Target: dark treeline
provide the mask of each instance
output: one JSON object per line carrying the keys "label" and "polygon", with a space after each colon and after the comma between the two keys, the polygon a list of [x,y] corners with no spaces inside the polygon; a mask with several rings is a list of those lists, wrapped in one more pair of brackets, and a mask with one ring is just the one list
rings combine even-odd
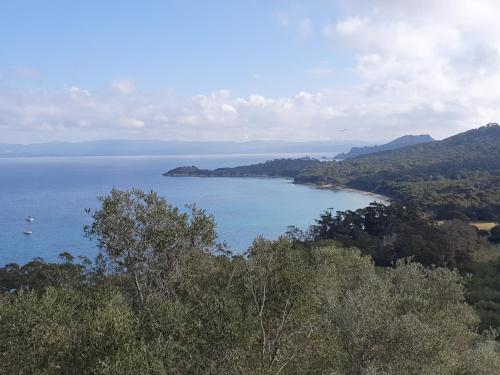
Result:
{"label": "dark treeline", "polygon": [[[479,318],[466,300],[465,280],[457,271],[444,267],[428,267],[404,257],[414,256],[424,263],[435,261],[416,247],[401,253],[406,240],[393,240],[391,258],[372,260],[378,253],[376,240],[362,247],[353,228],[349,233],[334,215],[322,215],[312,233],[318,241],[294,241],[284,238],[274,241],[258,238],[245,255],[235,256],[216,242],[214,218],[192,205],[183,213],[154,193],[113,191],[101,200],[101,208],[93,213],[93,224],[86,229],[86,235],[96,240],[101,250],[100,256],[93,262],[64,253],[60,263],[53,264],[37,259],[23,266],[7,265],[0,270],[0,373],[11,374],[462,374],[498,374],[500,359],[494,331],[481,332]],[[408,210],[372,205],[369,211],[389,221],[414,214]],[[473,255],[454,249],[437,258],[440,265],[458,264]],[[376,218],[370,218],[371,226],[361,230],[374,237],[386,236]],[[391,259],[389,268],[376,266]]]}
{"label": "dark treeline", "polygon": [[240,166],[228,168],[219,168],[212,170],[204,169],[200,169],[195,166],[179,167],[164,173],[163,175],[177,177],[187,176],[210,177],[283,177],[292,178],[296,176],[300,173],[308,169],[319,166],[322,162],[319,160],[307,157],[294,159],[288,158],[271,160],[261,163],[245,166]]}
{"label": "dark treeline", "polygon": [[389,205],[378,203],[372,203],[368,207],[352,211],[339,211],[335,213],[329,210],[323,213],[307,234],[306,238],[313,241],[330,240],[336,240],[345,245],[360,248],[367,255],[371,256],[377,265],[386,267],[403,258],[412,257],[416,261],[427,266],[434,265],[452,268],[464,262],[471,260],[471,255],[486,241],[481,241],[478,231],[466,222],[459,220],[452,220],[439,225],[423,213],[417,206],[410,204],[400,204],[396,203]]}

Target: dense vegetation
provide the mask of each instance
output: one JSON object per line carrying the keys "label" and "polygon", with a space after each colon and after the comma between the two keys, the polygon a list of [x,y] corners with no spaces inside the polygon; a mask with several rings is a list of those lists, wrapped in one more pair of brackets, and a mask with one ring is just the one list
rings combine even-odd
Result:
{"label": "dense vegetation", "polygon": [[434,212],[437,218],[451,218],[457,211],[464,212],[471,218],[479,220],[493,220],[500,217],[500,125],[492,124],[478,129],[465,132],[441,141],[420,144],[397,150],[378,153],[340,162],[323,163],[299,174],[294,179],[299,182],[332,183],[384,194],[394,198],[406,201],[412,200],[424,205]]}
{"label": "dense vegetation", "polygon": [[[495,234],[489,236],[489,240],[481,236],[478,230],[464,221],[456,219],[439,224],[425,215],[414,205],[393,204],[389,206],[373,203],[368,207],[354,211],[324,212],[308,232],[303,232],[291,226],[288,234],[289,238],[296,243],[316,244],[321,241],[332,240],[345,246],[360,248],[362,253],[371,256],[377,266],[388,267],[403,259],[410,257],[415,261],[429,267],[440,266],[459,270],[463,276],[469,277],[466,290],[467,301],[473,305],[481,318],[481,329],[500,328],[500,247],[495,246],[496,239]],[[496,233],[496,226],[491,232]]]}
{"label": "dense vegetation", "polygon": [[435,141],[432,137],[428,135],[405,135],[383,145],[372,146],[356,147],[352,147],[349,152],[344,153],[340,153],[335,156],[335,159],[349,159],[357,157],[363,155],[372,154],[377,152],[384,151],[393,150],[421,143]]}
{"label": "dense vegetation", "polygon": [[[136,190],[125,192],[115,190],[102,199],[102,207],[93,214],[93,224],[86,229],[86,235],[97,240],[102,253],[93,265],[85,259],[76,262],[69,254],[62,254],[63,263],[48,264],[39,259],[24,266],[6,265],[0,272],[3,291],[0,298],[0,373],[11,374],[417,374],[498,374],[500,367],[499,349],[493,332],[479,333],[479,320],[472,307],[465,302],[464,279],[454,270],[426,266],[400,258],[412,254],[413,249],[390,258],[398,261],[389,267],[378,268],[371,257],[353,248],[336,245],[327,239],[356,240],[354,230],[337,239],[329,229],[330,222],[337,222],[336,216],[322,217],[310,234],[318,237],[305,241],[256,239],[246,256],[233,256],[222,246],[217,245],[213,218],[194,206],[182,212],[157,195]],[[403,208],[371,207],[373,212],[386,212],[393,219],[412,214]],[[386,236],[386,230],[377,226],[377,220],[372,220],[374,226],[366,233],[374,237]],[[462,257],[457,251],[440,258],[444,264]]]}
{"label": "dense vegetation", "polygon": [[163,176],[172,176],[177,177],[188,176],[211,177],[287,177],[291,178],[303,171],[321,164],[319,160],[306,157],[297,159],[277,159],[247,166],[241,166],[230,168],[219,168],[214,170],[200,169],[195,166],[181,167],[176,168],[164,173]]}
{"label": "dense vegetation", "polygon": [[412,257],[416,261],[427,266],[434,265],[452,268],[471,259],[471,255],[480,244],[480,239],[476,229],[464,222],[457,220],[447,222],[439,227],[434,222],[421,215],[417,207],[410,205],[393,204],[388,206],[377,203],[371,203],[368,207],[352,211],[338,211],[335,215],[330,211],[324,212],[312,227],[308,237],[314,241],[327,240],[335,240],[347,245],[362,249],[365,254],[371,256],[377,265],[386,267],[403,258]]}

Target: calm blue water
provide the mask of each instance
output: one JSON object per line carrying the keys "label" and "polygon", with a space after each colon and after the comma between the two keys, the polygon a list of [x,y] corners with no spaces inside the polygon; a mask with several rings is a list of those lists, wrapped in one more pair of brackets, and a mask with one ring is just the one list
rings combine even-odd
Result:
{"label": "calm blue water", "polygon": [[[125,189],[136,187],[147,190],[156,190],[176,206],[193,203],[213,214],[217,223],[220,240],[226,240],[235,252],[244,251],[258,234],[272,239],[285,232],[288,224],[306,229],[324,209],[331,207],[338,209],[353,209],[365,206],[374,198],[360,193],[343,191],[337,192],[296,185],[282,179],[248,178],[174,178],[160,176],[164,171],[183,165],[194,165],[204,168],[210,168],[241,165],[272,159],[277,155],[149,157],[96,157],[0,159],[0,264],[12,262],[23,263],[35,257],[42,257],[47,260],[56,260],[58,254],[64,251],[93,258],[97,252],[96,245],[82,236],[83,225],[91,222],[83,209],[98,207],[97,197],[106,194],[114,187]],[[31,225],[24,220],[29,214],[36,219]],[[33,232],[31,236],[24,235],[23,231],[30,227]]]}

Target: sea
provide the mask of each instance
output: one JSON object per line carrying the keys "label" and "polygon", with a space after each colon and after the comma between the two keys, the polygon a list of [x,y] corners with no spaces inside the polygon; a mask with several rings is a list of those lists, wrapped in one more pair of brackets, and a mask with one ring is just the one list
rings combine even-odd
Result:
{"label": "sea", "polygon": [[[91,218],[84,210],[88,208],[96,210],[99,206],[98,197],[108,194],[112,188],[129,189],[136,187],[147,191],[154,190],[166,198],[168,202],[179,207],[194,203],[215,217],[219,239],[226,242],[234,253],[244,253],[258,234],[273,240],[285,233],[290,224],[306,230],[325,209],[343,210],[360,208],[380,199],[357,191],[319,189],[311,186],[293,184],[290,180],[278,178],[243,178],[165,177],[161,174],[175,167],[194,165],[201,168],[229,167],[260,162],[281,157],[300,157],[304,154],[256,154],[251,155],[222,155],[71,157],[0,158],[0,265],[11,263],[23,264],[38,256],[48,261],[57,261],[60,253],[65,251],[93,259],[98,252],[96,244],[83,236],[83,226],[91,223]],[[31,215],[35,220],[30,223],[25,219]],[[32,231],[29,236],[23,231]]]}

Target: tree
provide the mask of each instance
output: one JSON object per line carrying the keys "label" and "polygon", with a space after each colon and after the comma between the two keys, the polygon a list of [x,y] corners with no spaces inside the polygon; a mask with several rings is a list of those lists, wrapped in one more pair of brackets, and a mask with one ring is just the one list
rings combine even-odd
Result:
{"label": "tree", "polygon": [[444,233],[446,241],[450,245],[454,261],[450,266],[454,266],[458,263],[462,263],[466,261],[470,260],[470,255],[480,246],[479,235],[477,229],[468,223],[460,220],[451,220],[443,223],[440,227],[441,232]]}
{"label": "tree", "polygon": [[500,358],[496,352],[494,341],[474,333],[479,320],[471,307],[465,303],[463,281],[457,272],[441,268],[427,269],[418,264],[401,261],[393,268],[388,268],[382,271],[376,269],[370,259],[353,250],[340,251],[330,248],[316,249],[319,268],[314,282],[317,286],[314,299],[318,304],[320,328],[314,338],[321,341],[320,355],[325,373],[354,374],[496,374],[500,368]]}
{"label": "tree", "polygon": [[441,268],[428,269],[418,264],[401,261],[391,268],[381,269],[357,250],[328,247],[309,249],[298,247],[284,240],[272,241],[257,239],[247,258],[206,255],[190,258],[176,298],[147,298],[139,310],[128,302],[122,284],[114,285],[114,275],[106,275],[100,284],[84,283],[78,288],[64,286],[50,287],[41,293],[23,290],[0,295],[0,373],[11,374],[180,374],[319,374],[429,374],[497,375],[500,368],[500,359],[494,335],[476,334],[478,319],[473,310],[464,300],[463,280],[457,272]]}
{"label": "tree", "polygon": [[310,347],[308,337],[316,328],[311,324],[314,313],[310,300],[311,280],[312,269],[304,253],[293,247],[291,243],[284,239],[273,241],[257,238],[249,249],[248,256],[244,271],[244,292],[248,299],[251,328],[253,332],[250,343],[251,351],[244,356],[246,372],[254,372],[264,374],[278,374],[285,370],[290,371],[295,367],[297,371],[301,368],[297,359],[303,356],[305,348]]}
{"label": "tree", "polygon": [[100,198],[101,208],[92,214],[93,224],[85,229],[86,237],[97,240],[98,247],[105,253],[107,259],[117,272],[124,272],[132,278],[137,299],[142,305],[150,294],[157,293],[172,297],[175,293],[173,284],[177,281],[182,270],[182,257],[186,252],[207,253],[215,246],[216,234],[214,218],[193,205],[187,207],[188,212],[182,212],[176,207],[172,206],[155,192],[146,193],[138,189],[123,191],[113,189],[109,195]]}
{"label": "tree", "polygon": [[500,243],[500,225],[497,225],[491,229],[489,238],[490,240],[491,241],[495,243]]}
{"label": "tree", "polygon": [[427,265],[447,265],[454,262],[454,255],[444,234],[434,224],[430,219],[424,216],[416,205],[410,204],[396,204],[386,205],[378,203],[371,203],[368,207],[352,211],[338,211],[335,215],[330,211],[325,211],[311,228],[311,237],[315,240],[333,239],[341,242],[348,246],[354,246],[360,249],[366,254],[372,256],[378,266],[389,266],[399,259],[412,257],[417,261]]}
{"label": "tree", "polygon": [[[128,362],[134,359],[128,353],[136,353],[136,357],[148,352],[137,338],[137,320],[119,292],[111,289],[101,290],[89,288],[84,291],[72,288],[61,287],[57,288],[50,287],[40,297],[33,291],[22,291],[14,295],[6,294],[0,297],[0,374],[92,374],[113,373],[105,371],[108,367],[119,367],[123,357],[129,357]],[[155,360],[149,357],[135,362],[136,369],[132,373],[154,373],[152,372],[140,372],[140,368],[146,368]]]}

